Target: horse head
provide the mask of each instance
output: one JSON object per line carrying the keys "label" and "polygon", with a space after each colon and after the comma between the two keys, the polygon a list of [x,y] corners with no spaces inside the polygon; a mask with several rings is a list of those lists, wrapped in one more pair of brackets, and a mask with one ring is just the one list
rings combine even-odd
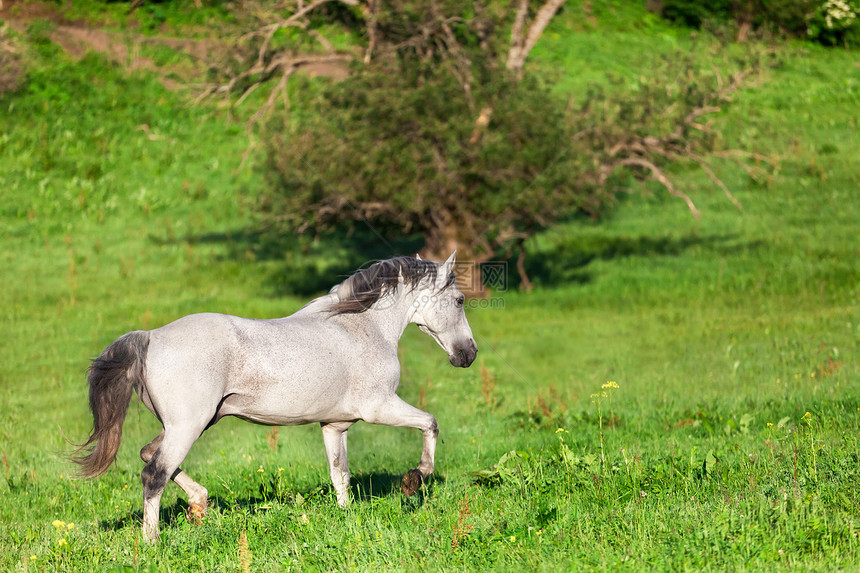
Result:
{"label": "horse head", "polygon": [[465,368],[472,364],[477,354],[477,347],[464,311],[465,297],[458,288],[455,281],[454,267],[456,251],[445,262],[440,264],[434,281],[421,289],[416,289],[417,295],[413,304],[415,310],[410,320],[418,326],[421,331],[429,335],[447,352],[452,365]]}

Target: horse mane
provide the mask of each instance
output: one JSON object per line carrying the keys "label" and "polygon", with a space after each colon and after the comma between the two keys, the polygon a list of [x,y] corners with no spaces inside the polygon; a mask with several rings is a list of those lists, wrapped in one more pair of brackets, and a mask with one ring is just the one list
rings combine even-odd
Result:
{"label": "horse mane", "polygon": [[[338,300],[328,310],[335,314],[360,313],[367,311],[381,296],[397,287],[402,282],[406,286],[414,288],[425,279],[435,281],[439,267],[438,263],[405,256],[401,256],[377,262],[365,269],[357,271],[340,284],[332,288],[330,292],[337,295]],[[453,272],[446,286],[453,283]]]}

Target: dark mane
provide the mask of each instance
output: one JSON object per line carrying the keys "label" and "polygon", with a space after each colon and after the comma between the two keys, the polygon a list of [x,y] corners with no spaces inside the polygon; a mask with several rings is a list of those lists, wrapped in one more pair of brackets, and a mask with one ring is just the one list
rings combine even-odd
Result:
{"label": "dark mane", "polygon": [[402,279],[403,285],[414,288],[423,280],[427,279],[435,281],[438,269],[438,263],[403,256],[377,262],[365,269],[357,271],[343,282],[332,289],[332,293],[337,293],[339,300],[328,309],[335,314],[352,313],[360,313],[369,309],[385,293],[396,288]]}

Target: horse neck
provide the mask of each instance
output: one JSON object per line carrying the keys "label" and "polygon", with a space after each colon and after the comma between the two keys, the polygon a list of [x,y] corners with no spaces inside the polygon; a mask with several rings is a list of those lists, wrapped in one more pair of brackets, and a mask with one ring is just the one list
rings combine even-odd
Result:
{"label": "horse neck", "polygon": [[400,285],[394,292],[387,295],[375,303],[373,307],[361,314],[380,331],[384,339],[396,346],[414,314],[414,302],[418,295],[418,291],[406,289]]}

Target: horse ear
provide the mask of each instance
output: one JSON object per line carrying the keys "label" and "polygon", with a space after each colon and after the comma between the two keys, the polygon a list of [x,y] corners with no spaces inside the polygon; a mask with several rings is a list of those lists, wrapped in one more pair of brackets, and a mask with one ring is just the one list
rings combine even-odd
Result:
{"label": "horse ear", "polygon": [[439,278],[443,283],[443,284],[447,283],[448,277],[454,270],[454,266],[456,258],[456,249],[448,258],[445,262],[440,265],[438,273]]}

